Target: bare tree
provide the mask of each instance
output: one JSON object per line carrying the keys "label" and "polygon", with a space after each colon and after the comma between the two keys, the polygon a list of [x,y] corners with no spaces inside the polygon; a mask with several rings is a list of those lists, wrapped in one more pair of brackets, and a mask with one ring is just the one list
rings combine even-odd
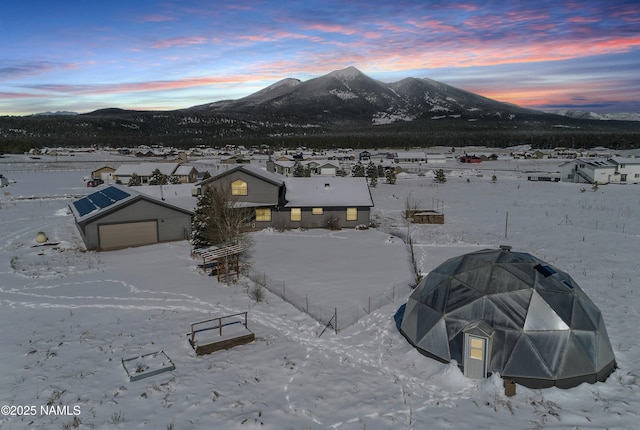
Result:
{"label": "bare tree", "polygon": [[[209,201],[207,223],[205,233],[209,243],[221,246],[226,246],[239,244],[246,248],[251,247],[251,241],[246,232],[246,227],[251,221],[252,211],[241,206],[236,196],[232,196],[230,184],[221,183],[223,184],[209,185],[203,192],[207,193],[207,197]],[[223,259],[223,267],[218,267],[218,270],[222,270],[224,274],[229,274],[230,264],[230,258],[228,257]],[[227,275],[225,279],[231,279]]]}

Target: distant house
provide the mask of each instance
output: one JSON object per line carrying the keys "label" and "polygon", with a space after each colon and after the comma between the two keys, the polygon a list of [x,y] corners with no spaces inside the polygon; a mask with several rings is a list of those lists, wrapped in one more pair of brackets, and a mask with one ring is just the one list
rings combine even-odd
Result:
{"label": "distant house", "polygon": [[240,207],[248,208],[251,212],[249,218],[253,228],[259,229],[268,227],[283,228],[325,228],[330,220],[340,227],[348,228],[370,223],[370,211],[373,206],[373,201],[365,178],[349,178],[317,176],[304,178],[284,177],[252,165],[246,165],[234,168],[201,182],[200,187],[204,189],[211,186],[228,188]]}
{"label": "distant house", "polygon": [[326,176],[336,176],[339,169],[340,169],[340,165],[339,164],[334,162],[328,161],[329,162],[319,163],[316,169],[316,174]]}
{"label": "distant house", "polygon": [[9,183],[8,179],[1,174],[0,175],[0,187],[8,186],[9,184]]}
{"label": "distant house", "polygon": [[394,163],[427,163],[427,158],[426,153],[422,152],[397,152],[394,158]]}
{"label": "distant house", "polygon": [[369,161],[371,158],[371,154],[370,152],[366,150],[359,153],[359,160],[362,161]]}
{"label": "distant house", "polygon": [[77,227],[88,250],[111,250],[145,245],[163,242],[188,239],[190,232],[193,211],[167,203],[136,191],[132,188],[114,185],[102,189],[72,202],[69,206],[74,216]]}
{"label": "distant house", "polygon": [[580,158],[568,161],[560,165],[561,180],[565,182],[584,183],[595,183],[602,184],[617,183],[624,184],[628,183],[632,184],[636,184],[640,183],[640,158],[611,157],[613,158]]}
{"label": "distant house", "polygon": [[292,175],[295,162],[290,160],[276,160],[273,164],[274,168],[274,172],[285,176]]}
{"label": "distant house", "polygon": [[194,167],[190,165],[179,165],[176,169],[171,176],[177,177],[180,183],[193,183],[197,181],[198,177],[198,170]]}
{"label": "distant house", "polygon": [[113,180],[113,176],[116,170],[115,168],[108,166],[104,166],[91,172],[91,178],[94,179],[101,179],[106,182],[108,183],[112,181]]}
{"label": "distant house", "polygon": [[251,159],[247,156],[241,153],[236,153],[238,154],[234,154],[226,156],[221,157],[221,158],[220,162],[224,164],[249,164]]}
{"label": "distant house", "polygon": [[482,161],[483,160],[479,157],[474,155],[464,155],[460,157],[459,160],[462,163],[481,163]]}
{"label": "distant house", "polygon": [[136,175],[140,178],[143,185],[148,184],[156,169],[166,176],[178,176],[181,182],[186,182],[193,183],[197,181],[198,173],[195,167],[174,162],[163,163],[159,162],[148,162],[136,164],[124,164],[117,168],[113,174],[113,178],[121,184],[128,184],[132,177]]}
{"label": "distant house", "polygon": [[427,154],[426,156],[427,164],[442,164],[446,163],[447,160],[445,155],[441,154]]}

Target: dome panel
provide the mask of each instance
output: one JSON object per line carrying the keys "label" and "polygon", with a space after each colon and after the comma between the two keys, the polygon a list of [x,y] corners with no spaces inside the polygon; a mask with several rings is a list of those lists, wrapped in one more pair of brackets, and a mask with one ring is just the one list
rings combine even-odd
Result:
{"label": "dome panel", "polygon": [[448,346],[448,341],[446,328],[444,320],[441,319],[429,332],[416,343],[416,346],[446,361],[450,361],[451,359]]}
{"label": "dome panel", "polygon": [[524,326],[524,332],[535,331],[562,330],[569,330],[569,326],[562,320],[550,306],[537,292],[533,292]]}
{"label": "dome panel", "polygon": [[599,329],[597,333],[597,342],[596,340],[597,350],[596,362],[599,373],[603,369],[611,365],[611,363],[615,363],[615,358],[614,353],[609,340],[602,316],[601,315]]}
{"label": "dome panel", "polygon": [[566,324],[570,326],[572,322],[572,315],[573,305],[575,298],[574,294],[564,293],[560,293],[542,290],[538,290],[537,292],[549,305],[554,311]]}
{"label": "dome panel", "polygon": [[572,328],[577,330],[596,331],[598,328],[598,324],[600,316],[598,311],[593,319],[591,314],[595,313],[584,300],[576,299],[573,306],[571,324]]}
{"label": "dome panel", "polygon": [[502,373],[505,366],[511,355],[514,348],[522,334],[519,330],[501,329],[494,332],[491,356],[491,359],[489,363],[489,369],[493,372],[497,372]]}
{"label": "dome panel", "polygon": [[566,379],[584,376],[586,381],[588,376],[593,376],[597,373],[594,362],[589,356],[573,333],[569,337],[567,344],[567,349],[558,375],[558,379]]}
{"label": "dome panel", "polygon": [[435,310],[442,314],[444,311],[448,295],[449,288],[448,285],[443,285],[432,291],[425,297],[423,302]]}
{"label": "dome panel", "polygon": [[455,280],[452,280],[452,284],[449,288],[449,292],[445,309],[445,313],[448,313],[481,298],[482,294],[476,290]]}
{"label": "dome panel", "polygon": [[509,317],[520,328],[524,327],[524,325],[532,294],[532,290],[521,290],[521,291],[499,294],[488,296],[488,300],[496,306],[503,313]]}
{"label": "dome panel", "polygon": [[540,358],[545,362],[552,374],[557,375],[565,353],[570,332],[568,331],[546,331],[544,332],[530,332],[525,334],[536,349]]}
{"label": "dome panel", "polygon": [[510,273],[517,278],[523,283],[529,287],[533,287],[535,282],[535,272],[532,268],[530,263],[515,262],[510,264],[506,263],[499,263],[494,266],[497,267]]}
{"label": "dome panel", "polygon": [[536,349],[531,343],[527,336],[523,335],[518,340],[503,371],[503,376],[511,378],[532,378],[548,380],[552,380],[554,376],[543,361],[539,356]]}
{"label": "dome panel", "polygon": [[511,270],[503,265],[495,265],[489,274],[490,277],[486,285],[485,290],[486,294],[496,294],[526,289],[531,288],[531,284],[524,281]]}
{"label": "dome panel", "polygon": [[417,291],[420,291],[420,301],[424,302],[426,300],[426,296],[432,291],[442,286],[448,286],[450,281],[450,275],[446,274],[430,272],[428,276],[421,281],[416,288]]}

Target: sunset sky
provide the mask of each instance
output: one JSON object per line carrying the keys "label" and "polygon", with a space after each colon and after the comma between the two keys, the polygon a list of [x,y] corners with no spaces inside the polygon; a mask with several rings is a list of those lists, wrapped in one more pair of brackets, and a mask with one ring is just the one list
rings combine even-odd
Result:
{"label": "sunset sky", "polygon": [[4,2],[0,12],[0,115],[22,115],[40,112],[68,110],[82,113],[106,107],[167,110],[246,96],[286,77],[307,80],[351,65],[380,82],[394,82],[406,77],[429,78],[494,99],[536,109],[575,109],[599,112],[640,112],[640,1],[566,1],[417,1],[409,0],[347,1],[325,0],[291,1],[252,0],[235,2],[184,0],[153,1],[149,0],[76,1],[24,0]]}

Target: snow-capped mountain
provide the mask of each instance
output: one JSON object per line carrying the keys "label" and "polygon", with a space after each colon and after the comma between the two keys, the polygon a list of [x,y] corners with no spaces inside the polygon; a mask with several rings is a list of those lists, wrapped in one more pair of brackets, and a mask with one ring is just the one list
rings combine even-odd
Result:
{"label": "snow-capped mountain", "polygon": [[612,121],[640,121],[640,113],[631,113],[627,112],[617,113],[611,113],[599,114],[594,112],[574,110],[555,110],[546,112],[577,119],[605,120]]}
{"label": "snow-capped mountain", "polygon": [[236,100],[229,100],[196,107],[199,110],[208,110],[213,113],[220,114],[224,112],[283,115],[327,122],[367,122],[375,125],[403,121],[410,121],[421,118],[434,120],[448,118],[454,118],[473,121],[483,118],[513,119],[519,116],[545,115],[541,112],[525,109],[509,104],[496,101],[429,79],[407,78],[395,83],[385,83],[371,78],[354,67],[348,67],[304,82],[294,79],[285,79],[249,96]]}

